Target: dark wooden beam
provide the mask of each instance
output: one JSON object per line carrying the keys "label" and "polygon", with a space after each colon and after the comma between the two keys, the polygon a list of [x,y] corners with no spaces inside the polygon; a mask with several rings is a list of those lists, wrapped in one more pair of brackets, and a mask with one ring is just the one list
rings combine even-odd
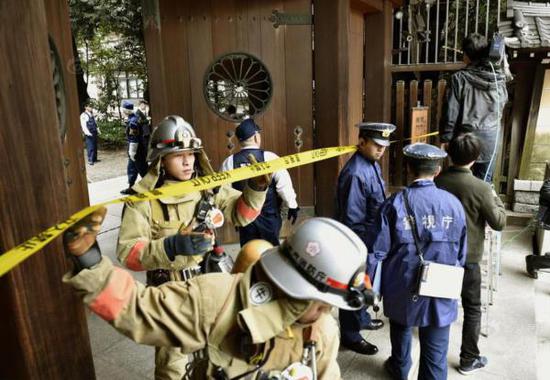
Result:
{"label": "dark wooden beam", "polygon": [[[315,116],[316,134],[315,147],[327,147],[340,145],[344,138],[342,134],[346,132],[348,124],[347,114],[348,100],[348,38],[350,11],[350,0],[336,0],[330,1],[314,0],[315,20],[314,48],[315,110]],[[331,159],[315,164],[316,200],[316,215],[321,216],[333,216],[334,212],[335,192],[336,183],[339,170],[339,160]]]}
{"label": "dark wooden beam", "polygon": [[422,64],[400,65],[391,65],[391,72],[395,73],[400,72],[414,72],[437,71],[456,71],[465,67],[465,63],[438,63],[434,64]]}
{"label": "dark wooden beam", "polygon": [[[0,252],[6,251],[69,216],[69,195],[63,165],[63,154],[58,127],[56,105],[48,40],[48,27],[44,1],[21,0],[0,2],[0,50],[10,54],[0,54],[0,148],[0,203]],[[61,277],[70,267],[63,252],[59,238],[0,279],[0,379],[94,379],[95,375],[83,304],[69,287],[62,284]],[[63,0],[48,0],[48,7],[63,11],[63,23],[67,22],[67,2]],[[82,144],[75,144],[72,149],[82,149]]]}
{"label": "dark wooden beam", "polygon": [[523,140],[528,120],[532,88],[534,79],[536,63],[513,65],[511,68],[515,74],[514,82],[514,96],[511,115],[511,124],[508,167],[507,178],[508,178],[506,195],[507,197],[506,201],[511,204],[513,200],[513,180],[518,177],[519,171],[519,164],[521,159],[522,153]]}
{"label": "dark wooden beam", "polygon": [[[365,106],[365,120],[372,121],[391,122],[391,104],[392,82],[391,74],[392,28],[392,2],[386,1],[382,12],[365,15],[365,95],[366,99]],[[389,154],[383,156],[382,165],[384,178],[388,179],[389,171]]]}
{"label": "dark wooden beam", "polygon": [[169,103],[167,93],[163,48],[161,32],[161,20],[159,8],[159,0],[143,0],[143,20],[145,49],[148,80],[150,99],[151,113],[153,124],[160,122],[167,114]]}
{"label": "dark wooden beam", "polygon": [[527,126],[521,159],[519,174],[519,179],[527,179],[532,153],[532,151],[536,134],[536,128],[538,117],[545,72],[545,67],[542,65],[538,65],[533,83],[530,102],[530,108]]}
{"label": "dark wooden beam", "polygon": [[351,0],[351,4],[352,8],[361,10],[364,13],[373,13],[380,12],[383,10],[384,2],[386,0]]}
{"label": "dark wooden beam", "polygon": [[[60,122],[65,124],[66,133],[62,140],[63,158],[65,173],[65,180],[68,191],[68,205],[71,215],[89,204],[89,200],[84,156],[84,151],[80,121],[80,114],[78,93],[76,81],[72,65],[64,64],[57,68],[61,71],[64,87],[57,90],[65,92],[65,118]],[[69,14],[69,3],[62,0],[45,0],[46,13],[49,35],[57,50],[61,62],[74,62]]]}

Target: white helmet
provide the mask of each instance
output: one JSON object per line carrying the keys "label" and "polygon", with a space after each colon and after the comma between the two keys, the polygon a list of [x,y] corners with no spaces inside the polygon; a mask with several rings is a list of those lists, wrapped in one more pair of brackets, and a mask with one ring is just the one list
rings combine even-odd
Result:
{"label": "white helmet", "polygon": [[260,259],[262,267],[271,280],[286,294],[296,299],[321,301],[339,308],[351,310],[356,310],[367,304],[374,304],[378,303],[378,297],[370,289],[366,289],[365,279],[367,252],[367,248],[360,238],[350,229],[337,221],[327,218],[312,218],[302,223],[286,240],[280,247],[273,248],[265,252]]}
{"label": "white helmet", "polygon": [[193,151],[198,151],[203,148],[201,139],[197,138],[196,134],[192,126],[180,116],[175,115],[171,115],[164,118],[155,129],[152,134],[147,160],[151,162],[159,158],[171,153],[179,152],[188,150]]}

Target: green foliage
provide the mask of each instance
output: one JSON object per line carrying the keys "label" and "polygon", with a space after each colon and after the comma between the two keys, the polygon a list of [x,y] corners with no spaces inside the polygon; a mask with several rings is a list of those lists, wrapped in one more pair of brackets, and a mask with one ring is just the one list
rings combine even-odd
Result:
{"label": "green foliage", "polygon": [[99,136],[99,141],[100,145],[104,148],[115,148],[122,147],[126,146],[125,125],[116,119],[111,121],[105,120],[98,120],[97,123],[100,129],[101,133]]}
{"label": "green foliage", "polygon": [[[118,78],[121,73],[129,73],[142,80],[146,87],[146,68],[142,18],[141,11],[142,7],[141,0],[69,0],[72,29],[79,50],[84,50],[86,54],[80,54],[83,69],[89,74],[102,79],[98,86],[101,93],[100,98],[96,100],[95,105],[100,114],[110,119],[109,109],[117,109],[121,102],[121,95],[118,88]],[[122,119],[120,112],[117,118]]]}

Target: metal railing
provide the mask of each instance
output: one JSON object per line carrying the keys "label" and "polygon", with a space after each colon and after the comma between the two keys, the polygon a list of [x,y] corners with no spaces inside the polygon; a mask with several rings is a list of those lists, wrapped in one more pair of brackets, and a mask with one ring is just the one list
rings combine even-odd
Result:
{"label": "metal railing", "polygon": [[483,34],[489,38],[497,30],[497,26],[500,21],[501,7],[501,0],[409,0],[401,7],[394,11],[393,65],[408,65],[458,63],[462,61],[462,55],[461,46],[463,37],[473,32]]}

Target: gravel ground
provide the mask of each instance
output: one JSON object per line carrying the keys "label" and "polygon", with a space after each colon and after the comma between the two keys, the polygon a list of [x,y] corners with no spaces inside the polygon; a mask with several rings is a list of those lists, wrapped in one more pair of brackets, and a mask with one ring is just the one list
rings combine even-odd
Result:
{"label": "gravel ground", "polygon": [[[98,149],[98,158],[100,161],[95,163],[93,166],[86,164],[87,176],[88,183],[95,182],[126,175],[127,161],[128,160],[127,156],[126,149],[122,148],[117,150],[102,150]],[[86,152],[84,152],[84,157],[87,157]]]}

